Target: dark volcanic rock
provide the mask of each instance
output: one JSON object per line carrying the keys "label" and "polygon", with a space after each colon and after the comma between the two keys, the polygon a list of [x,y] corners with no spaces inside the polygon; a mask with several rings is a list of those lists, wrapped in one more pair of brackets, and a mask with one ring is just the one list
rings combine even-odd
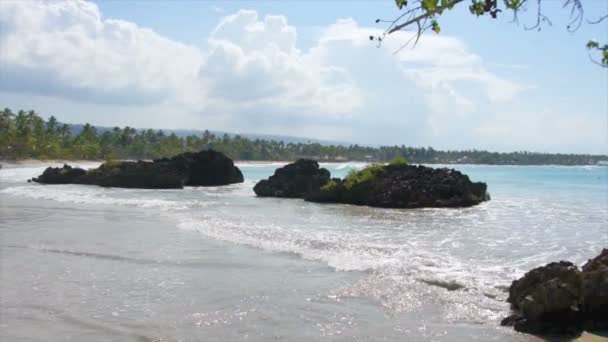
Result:
{"label": "dark volcanic rock", "polygon": [[555,262],[534,269],[525,274],[521,279],[513,281],[509,289],[509,296],[507,300],[513,306],[517,313],[504,319],[500,324],[507,325],[512,325],[517,331],[541,335],[552,334],[559,334],[576,335],[584,329],[608,329],[608,269],[605,265],[607,250],[603,250],[599,256],[586,263],[581,272],[573,263],[565,261]]}
{"label": "dark volcanic rock", "polygon": [[31,179],[35,182],[47,184],[64,184],[73,183],[75,179],[84,175],[86,171],[80,168],[74,168],[66,164],[65,164],[60,168],[54,168],[50,167],[45,170],[42,175],[36,178]]}
{"label": "dark volcanic rock", "polygon": [[177,170],[187,171],[188,176],[184,185],[189,186],[216,186],[243,182],[244,180],[242,173],[234,164],[232,160],[223,154],[212,150],[208,150],[195,153],[184,153],[168,159],[166,158],[153,161],[156,163],[167,163]]}
{"label": "dark volcanic rock", "polygon": [[595,271],[603,269],[608,267],[608,249],[603,249],[601,253],[596,257],[587,261],[584,266],[583,264],[582,270],[585,272]]}
{"label": "dark volcanic rock", "polygon": [[484,183],[473,183],[466,175],[454,170],[443,168],[436,169],[423,166],[405,165],[383,165],[374,170],[373,177],[351,185],[345,180],[336,182],[335,186],[326,186],[319,190],[308,194],[305,199],[314,202],[330,202],[393,208],[446,207],[463,207],[475,205],[489,198],[486,191],[488,186]]}
{"label": "dark volcanic rock", "polygon": [[260,181],[254,188],[255,193],[259,196],[303,198],[307,201],[341,203],[379,207],[400,208],[439,207],[463,207],[475,205],[489,198],[486,183],[472,183],[467,176],[455,170],[443,169],[435,169],[422,166],[400,165],[374,165],[366,175],[355,182],[347,176],[344,181],[336,178],[330,180],[330,173],[325,169],[320,169],[316,161],[303,159],[279,169],[269,179]]}
{"label": "dark volcanic rock", "polygon": [[32,180],[40,183],[51,184],[84,184],[97,185],[106,187],[141,188],[159,189],[178,188],[185,186],[215,186],[243,182],[243,177],[241,172],[228,157],[219,152],[210,150],[196,153],[186,153],[170,158],[159,159],[152,162],[141,161],[133,162],[108,162],[103,164],[98,168],[86,171],[79,169],[74,169],[66,165],[63,169],[49,168],[39,177]]}
{"label": "dark volcanic rock", "polygon": [[508,302],[521,311],[522,319],[515,321],[514,328],[519,331],[537,334],[558,333],[571,333],[580,328],[582,322],[579,312],[579,301],[582,282],[581,273],[576,266],[569,262],[563,261],[536,268],[528,272],[520,279],[513,282],[509,290]]}
{"label": "dark volcanic rock", "polygon": [[301,159],[276,170],[274,174],[266,180],[262,180],[255,185],[254,190],[257,196],[266,197],[274,197],[303,198],[308,192],[316,191],[330,179],[330,172],[324,168],[320,168],[316,161],[305,159]]}
{"label": "dark volcanic rock", "polygon": [[[580,287],[580,280],[581,282],[580,272],[576,266],[570,262],[564,261],[550,263],[541,267],[536,268],[526,273],[521,279],[513,281],[509,289],[509,293],[508,302],[518,307],[522,307],[527,301],[526,297],[533,295],[536,291],[555,279],[560,279],[572,283],[577,283],[575,287]],[[563,307],[569,307],[573,303],[565,303]]]}
{"label": "dark volcanic rock", "polygon": [[608,330],[608,268],[603,268],[602,270],[583,272],[583,281],[581,295],[581,311],[584,316],[584,328],[588,330]]}
{"label": "dark volcanic rock", "polygon": [[83,184],[98,185],[104,187],[139,188],[148,189],[163,189],[182,188],[188,175],[186,171],[167,163],[158,163],[152,162],[138,161],[136,162],[110,162],[102,164],[99,168],[87,171],[87,174],[75,180],[74,183],[79,184]]}

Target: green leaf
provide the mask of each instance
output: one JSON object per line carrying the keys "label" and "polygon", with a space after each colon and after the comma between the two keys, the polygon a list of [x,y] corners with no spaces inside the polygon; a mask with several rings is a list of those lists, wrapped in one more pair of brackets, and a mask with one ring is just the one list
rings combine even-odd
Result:
{"label": "green leaf", "polygon": [[599,48],[599,44],[598,42],[593,40],[589,40],[586,45],[587,49],[598,48]]}
{"label": "green leaf", "polygon": [[432,10],[437,7],[438,1],[439,0],[422,0],[422,7],[425,11],[429,11]]}
{"label": "green leaf", "polygon": [[439,34],[441,29],[440,27],[436,20],[433,20],[431,23],[431,28],[434,32],[438,34],[438,32]]}
{"label": "green leaf", "polygon": [[484,14],[484,4],[482,1],[474,0],[472,2],[472,3],[469,8],[471,13],[477,15],[475,16],[480,16]]}
{"label": "green leaf", "polygon": [[515,10],[516,9],[520,6],[521,2],[520,0],[505,0],[505,5],[507,8]]}
{"label": "green leaf", "polygon": [[398,8],[401,9],[402,9],[403,6],[407,6],[407,0],[395,0],[395,2]]}

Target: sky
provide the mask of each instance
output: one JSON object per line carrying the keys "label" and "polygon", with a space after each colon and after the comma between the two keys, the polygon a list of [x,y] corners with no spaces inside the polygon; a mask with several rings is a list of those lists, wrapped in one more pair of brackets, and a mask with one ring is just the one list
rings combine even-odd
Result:
{"label": "sky", "polygon": [[[543,0],[543,10],[553,25],[544,24],[541,30],[525,30],[536,22],[534,6],[520,16],[516,24],[510,14],[502,13],[495,19],[470,15],[466,1],[439,18],[441,33],[426,32],[415,47],[408,47],[395,53],[413,33],[401,32],[392,35],[379,47],[367,37],[381,34],[387,24],[375,24],[375,18],[392,19],[400,13],[392,0],[322,1],[58,1],[1,0],[0,5],[0,107],[34,110],[44,117],[55,116],[62,122],[146,128],[205,129],[242,133],[279,134],[374,145],[430,146],[440,149],[473,149],[577,153],[608,153],[608,70],[591,63],[585,44],[590,38],[608,43],[608,20],[596,25],[583,24],[577,31],[568,33],[569,11],[562,8],[562,1]],[[586,19],[593,20],[608,13],[608,0],[584,0]]]}

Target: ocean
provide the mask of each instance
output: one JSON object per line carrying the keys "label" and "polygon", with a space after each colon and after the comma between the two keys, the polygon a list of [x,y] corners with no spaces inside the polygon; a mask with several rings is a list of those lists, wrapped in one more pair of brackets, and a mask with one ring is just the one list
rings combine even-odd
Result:
{"label": "ocean", "polygon": [[[240,163],[246,182],[223,187],[154,190],[119,189],[72,185],[37,185],[26,180],[41,173],[48,164],[6,165],[0,171],[0,341],[500,341],[534,341],[538,339],[499,326],[499,321],[509,314],[505,289],[528,270],[552,261],[569,260],[580,265],[608,246],[608,167],[512,166],[449,165],[488,185],[492,200],[471,208],[447,209],[385,209],[333,204],[317,204],[295,199],[257,198],[252,189],[256,182],[271,175],[282,163]],[[363,163],[322,163],[334,176],[341,177],[352,168],[361,168]],[[86,163],[79,166],[93,167],[99,164]]]}

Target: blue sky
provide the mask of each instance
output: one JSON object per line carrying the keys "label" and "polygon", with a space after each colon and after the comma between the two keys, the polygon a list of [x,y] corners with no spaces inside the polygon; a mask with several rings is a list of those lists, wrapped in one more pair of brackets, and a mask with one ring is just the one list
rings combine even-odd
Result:
{"label": "blue sky", "polygon": [[[608,153],[608,71],[590,63],[584,44],[591,38],[608,42],[608,20],[596,25],[584,24],[573,34],[566,30],[569,12],[561,8],[562,1],[544,1],[544,11],[554,25],[543,25],[541,32],[524,30],[524,26],[534,24],[533,9],[520,16],[519,25],[512,23],[508,13],[496,20],[469,15],[466,2],[439,19],[442,33],[425,33],[417,47],[392,54],[409,36],[407,32],[392,36],[378,49],[366,39],[385,27],[374,23],[375,18],[390,19],[399,13],[391,0],[379,1],[109,1],[1,2],[0,7],[0,101],[4,107],[34,109],[44,116],[53,115],[66,122],[90,122],[94,124],[162,128],[204,128],[240,132],[297,135],[367,144],[400,144],[452,149],[530,150],[534,151]],[[585,13],[590,20],[608,13],[608,1],[585,1]]]}

